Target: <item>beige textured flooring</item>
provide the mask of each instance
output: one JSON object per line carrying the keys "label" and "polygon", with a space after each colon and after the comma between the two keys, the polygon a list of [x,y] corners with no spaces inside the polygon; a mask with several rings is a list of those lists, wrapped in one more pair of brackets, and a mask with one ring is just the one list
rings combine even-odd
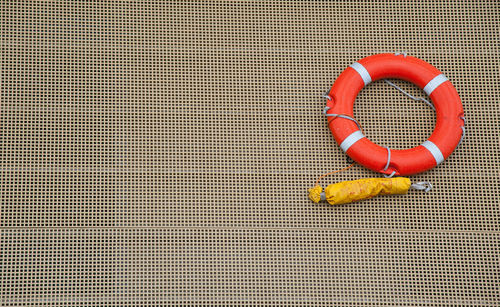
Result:
{"label": "beige textured flooring", "polygon": [[[1,1],[1,113],[0,301],[2,306],[139,306],[209,303],[251,305],[259,304],[360,306],[405,305],[420,306],[461,305],[499,306],[499,283],[499,59],[499,5],[497,1],[263,2],[231,2],[193,1],[179,3],[112,1],[95,2]],[[306,191],[320,174],[347,166],[346,158],[334,141],[321,114],[325,102],[321,97],[344,68],[358,59],[375,53],[400,51],[424,59],[445,73],[460,93],[468,121],[466,140],[443,165],[411,179],[431,181],[435,187],[429,194],[413,192],[405,196],[383,197],[345,206],[316,205],[308,200]],[[410,148],[424,141],[433,130],[434,114],[423,104],[415,102],[381,82],[374,82],[359,94],[354,112],[372,141],[395,148]],[[324,180],[323,184],[377,175],[359,166]],[[414,85],[397,83],[415,95],[424,95]]]}

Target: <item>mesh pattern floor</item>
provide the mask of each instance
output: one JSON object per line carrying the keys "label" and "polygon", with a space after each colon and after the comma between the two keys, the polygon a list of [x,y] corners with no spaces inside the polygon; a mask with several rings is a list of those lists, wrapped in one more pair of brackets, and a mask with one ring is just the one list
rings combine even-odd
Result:
{"label": "mesh pattern floor", "polygon": [[[146,305],[216,303],[220,304],[347,305],[469,305],[498,306],[499,302],[499,59],[499,7],[496,1],[402,1],[314,3],[189,1],[180,3],[111,1],[99,2],[1,1],[1,238],[1,305],[75,306]],[[358,59],[375,53],[403,51],[423,59],[440,69],[453,82],[461,96],[468,121],[465,141],[443,165],[411,179],[429,181],[436,187],[429,193],[412,192],[406,196],[381,197],[354,204],[335,207],[310,203],[305,193],[320,174],[347,166],[346,158],[334,141],[321,114],[325,102],[321,97],[344,68]],[[375,82],[360,92],[354,112],[372,141],[393,148],[410,148],[424,141],[432,132],[435,114],[424,104],[413,101],[382,82]],[[359,166],[323,180],[323,184],[377,175]],[[424,95],[422,91],[404,81],[396,83],[414,95]]]}

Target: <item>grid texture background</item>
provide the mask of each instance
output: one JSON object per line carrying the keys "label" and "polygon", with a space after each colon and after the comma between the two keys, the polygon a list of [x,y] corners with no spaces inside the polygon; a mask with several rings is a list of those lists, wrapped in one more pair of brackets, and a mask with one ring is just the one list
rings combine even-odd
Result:
{"label": "grid texture background", "polygon": [[[318,2],[179,2],[90,2],[10,1],[1,2],[1,198],[0,217],[1,305],[82,306],[193,304],[214,302],[219,304],[348,305],[470,305],[499,306],[499,150],[499,6],[497,1],[442,1]],[[411,192],[406,196],[382,197],[344,206],[317,205],[307,200],[307,190],[320,174],[347,166],[346,158],[332,138],[322,112],[325,102],[321,97],[345,67],[360,58],[377,53],[403,51],[423,59],[440,69],[454,84],[462,98],[468,122],[466,140],[443,165],[411,179],[430,181],[436,187],[429,193]],[[435,114],[424,104],[414,102],[382,82],[375,82],[359,93],[354,112],[372,141],[395,148],[411,148],[424,141],[432,132]],[[358,165],[351,170],[325,179],[323,184],[376,176]],[[396,83],[416,96],[424,93],[407,82]]]}

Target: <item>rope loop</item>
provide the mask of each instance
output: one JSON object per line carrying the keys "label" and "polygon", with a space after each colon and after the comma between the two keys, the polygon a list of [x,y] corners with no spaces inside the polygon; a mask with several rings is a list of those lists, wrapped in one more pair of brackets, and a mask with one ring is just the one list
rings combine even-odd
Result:
{"label": "rope loop", "polygon": [[418,190],[422,190],[426,192],[429,192],[433,187],[431,183],[427,182],[420,182],[412,184],[411,183],[411,188]]}
{"label": "rope loop", "polygon": [[413,100],[417,101],[421,101],[425,103],[429,106],[435,111],[437,111],[436,110],[433,104],[424,98],[422,97],[416,97],[403,90],[403,89],[398,86],[390,81],[386,79],[383,79],[387,84],[393,87],[405,95]]}
{"label": "rope loop", "polygon": [[387,171],[388,168],[390,163],[391,155],[391,151],[389,147],[384,147],[387,149],[388,153],[387,163],[386,164],[383,170],[386,171]]}
{"label": "rope loop", "polygon": [[460,146],[465,136],[466,130],[465,126],[466,122],[466,121],[465,117],[461,116],[462,117],[458,117],[464,121],[464,126],[461,126],[462,132],[462,134],[459,142],[457,146],[457,147]]}
{"label": "rope loop", "polygon": [[335,114],[333,113],[327,114],[327,111],[331,108],[327,106],[324,110],[323,113],[324,115],[328,117],[341,118],[347,119],[352,121],[356,124],[359,129],[360,130],[362,131],[361,125],[359,124],[357,120],[350,116],[343,114]]}
{"label": "rope loop", "polygon": [[327,90],[322,96],[322,98],[324,98],[330,101],[331,99],[332,101],[332,97],[329,95],[330,91],[331,90]]}
{"label": "rope loop", "polygon": [[396,171],[393,171],[390,175],[384,174],[384,177],[387,178],[392,178],[396,173]]}

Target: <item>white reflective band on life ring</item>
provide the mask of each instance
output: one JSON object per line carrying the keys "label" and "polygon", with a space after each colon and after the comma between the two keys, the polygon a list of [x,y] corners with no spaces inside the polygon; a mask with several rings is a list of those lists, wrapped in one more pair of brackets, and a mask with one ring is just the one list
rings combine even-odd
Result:
{"label": "white reflective band on life ring", "polygon": [[433,156],[436,161],[436,165],[438,165],[442,162],[444,161],[444,157],[440,149],[432,142],[428,140],[421,144],[433,155]]}
{"label": "white reflective band on life ring", "polygon": [[357,130],[344,139],[344,140],[340,145],[341,149],[345,152],[354,144],[361,139],[365,137],[361,131],[359,130]]}
{"label": "white reflective band on life ring", "polygon": [[430,96],[433,91],[440,85],[449,79],[443,74],[439,74],[430,81],[429,82],[423,89],[425,93],[429,96]]}
{"label": "white reflective band on life ring", "polygon": [[356,70],[363,80],[365,85],[365,86],[369,84],[372,80],[372,79],[369,73],[363,65],[357,62],[356,62],[349,66],[352,68]]}

